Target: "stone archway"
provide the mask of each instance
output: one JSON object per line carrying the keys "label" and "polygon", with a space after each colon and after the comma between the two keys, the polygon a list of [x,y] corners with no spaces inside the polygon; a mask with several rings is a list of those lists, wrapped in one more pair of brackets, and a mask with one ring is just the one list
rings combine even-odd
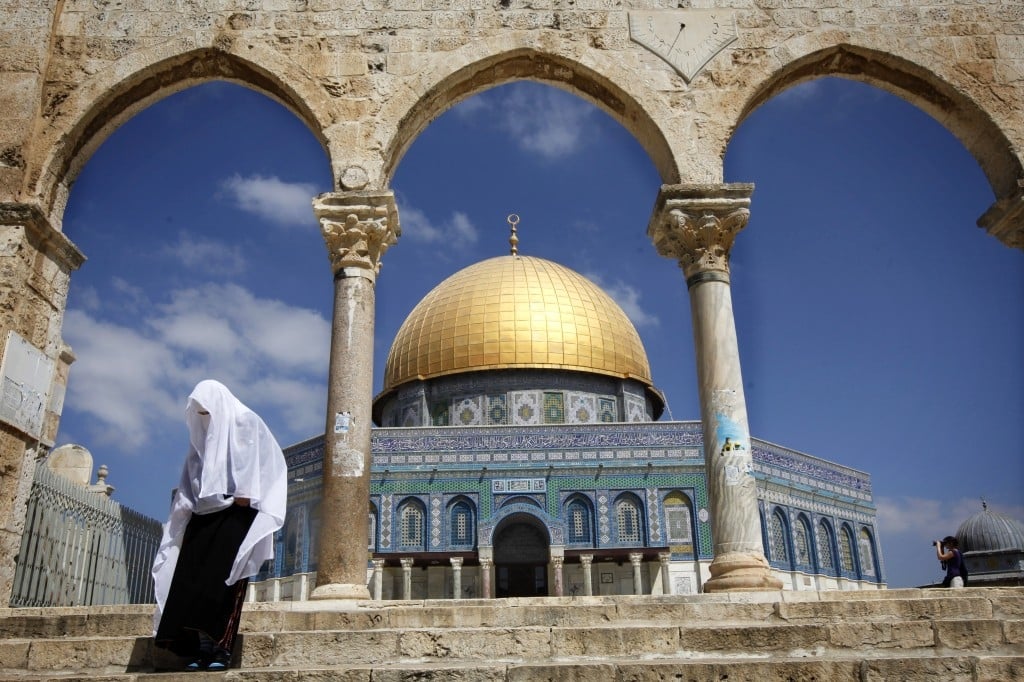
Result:
{"label": "stone archway", "polygon": [[550,556],[548,532],[539,520],[527,513],[517,513],[505,519],[494,532],[494,561],[496,580],[495,596],[499,598],[508,597],[549,596],[547,568]]}

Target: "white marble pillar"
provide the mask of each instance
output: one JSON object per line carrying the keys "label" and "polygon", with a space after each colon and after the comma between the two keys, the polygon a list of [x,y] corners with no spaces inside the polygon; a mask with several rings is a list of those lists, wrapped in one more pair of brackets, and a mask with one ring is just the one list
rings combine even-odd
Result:
{"label": "white marble pillar", "polygon": [[412,597],[412,584],[411,577],[412,567],[414,562],[414,558],[401,558],[400,563],[402,568],[403,590],[403,600],[410,600]]}
{"label": "white marble pillar", "polygon": [[554,596],[559,597],[564,596],[564,556],[559,555],[557,556],[552,556],[550,560],[554,583]]}
{"label": "white marble pillar", "polygon": [[481,594],[483,599],[490,599],[492,596],[492,570],[493,561],[489,558],[480,557],[480,564]]}
{"label": "white marble pillar", "polygon": [[584,596],[593,596],[592,565],[594,556],[590,554],[586,554],[579,557],[583,574],[584,584],[583,588],[584,592]]}
{"label": "white marble pillar", "polygon": [[658,554],[661,573],[662,591],[664,595],[672,595],[672,585],[670,571],[671,553],[667,552],[662,552]]}
{"label": "white marble pillar", "polygon": [[453,573],[453,599],[458,599],[462,598],[462,585],[461,580],[462,574],[463,558],[459,557],[451,557],[450,561]]}
{"label": "white marble pillar", "polygon": [[746,226],[753,184],[724,184],[720,185],[666,185],[661,187],[648,233],[660,254],[677,260],[683,270],[689,292],[696,357],[715,556],[709,568],[712,577],[704,584],[704,591],[781,590],[781,582],[772,575],[763,552],[748,424],[730,290],[729,253],[736,234]]}
{"label": "white marble pillar", "polygon": [[383,592],[383,570],[385,562],[383,559],[372,559],[373,571],[373,599],[378,601],[382,600]]}
{"label": "white marble pillar", "polygon": [[370,599],[366,583],[370,465],[370,444],[375,297],[375,282],[384,252],[395,243],[400,232],[394,196],[388,191],[327,193],[315,198],[313,205],[329,253],[335,288],[322,479],[322,520],[320,530],[317,584],[311,599]]}
{"label": "white marble pillar", "polygon": [[642,567],[643,553],[629,553],[629,559],[632,566],[633,580],[633,595],[643,595],[642,580]]}

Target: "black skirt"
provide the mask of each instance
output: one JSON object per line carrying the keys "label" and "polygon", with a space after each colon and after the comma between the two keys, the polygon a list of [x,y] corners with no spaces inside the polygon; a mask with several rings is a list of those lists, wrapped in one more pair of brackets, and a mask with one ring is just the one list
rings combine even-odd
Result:
{"label": "black skirt", "polygon": [[186,658],[211,653],[205,650],[212,645],[229,653],[233,650],[248,579],[242,579],[232,585],[225,585],[239,548],[257,514],[256,510],[247,506],[233,505],[216,513],[192,516],[185,531],[169,592],[155,638],[155,644]]}

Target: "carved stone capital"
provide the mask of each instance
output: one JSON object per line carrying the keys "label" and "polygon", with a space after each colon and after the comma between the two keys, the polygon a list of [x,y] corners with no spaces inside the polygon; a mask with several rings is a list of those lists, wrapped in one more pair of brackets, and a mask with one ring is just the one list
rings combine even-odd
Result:
{"label": "carved stone capital", "polygon": [[1024,249],[1024,179],[1020,179],[1015,193],[997,200],[978,220],[979,226],[1011,248]]}
{"label": "carved stone capital", "polygon": [[389,192],[346,192],[322,194],[313,200],[314,212],[320,224],[323,236],[328,249],[333,272],[337,276],[351,268],[358,274],[372,280],[380,270],[382,256],[401,234],[397,209],[393,193]]}
{"label": "carved stone capital", "polygon": [[749,218],[750,196],[753,190],[753,184],[736,184],[716,185],[666,185],[661,188],[648,229],[648,234],[660,255],[676,259],[684,272],[688,285],[711,278],[728,282],[729,256],[736,234],[745,227]]}
{"label": "carved stone capital", "polygon": [[0,202],[0,226],[19,226],[23,228],[26,236],[39,250],[56,263],[61,270],[68,273],[78,269],[87,260],[74,243],[63,234],[52,227],[43,212],[33,204]]}

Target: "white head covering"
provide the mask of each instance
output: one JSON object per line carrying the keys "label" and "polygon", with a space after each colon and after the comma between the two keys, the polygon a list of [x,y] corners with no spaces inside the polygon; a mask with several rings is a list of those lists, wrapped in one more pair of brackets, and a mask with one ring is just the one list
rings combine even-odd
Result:
{"label": "white head covering", "polygon": [[190,446],[179,484],[173,497],[170,517],[164,527],[163,538],[152,569],[158,606],[155,619],[157,625],[169,590],[186,526],[192,514],[207,514],[227,508],[234,503],[234,497],[248,498],[257,515],[239,549],[226,584],[233,584],[242,578],[255,575],[266,560],[273,557],[273,533],[283,526],[287,499],[287,469],[281,448],[262,419],[232,395],[224,385],[214,380],[204,380],[197,385],[189,397],[186,409]]}

